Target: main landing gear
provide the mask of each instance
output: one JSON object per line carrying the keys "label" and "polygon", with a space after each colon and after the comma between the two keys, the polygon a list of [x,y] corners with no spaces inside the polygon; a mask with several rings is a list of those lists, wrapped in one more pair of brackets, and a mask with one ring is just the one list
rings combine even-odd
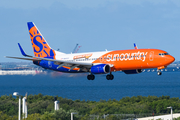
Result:
{"label": "main landing gear", "polygon": [[95,78],[96,77],[92,74],[91,74],[87,76],[87,79],[90,80],[94,80]]}
{"label": "main landing gear", "polygon": [[157,73],[158,76],[162,75],[162,72],[159,70]]}
{"label": "main landing gear", "polygon": [[[113,76],[110,72],[110,74],[106,75],[106,79],[109,80],[113,80],[114,78],[114,74]],[[89,80],[94,80],[95,78],[95,77],[92,73],[88,75],[87,78]]]}
{"label": "main landing gear", "polygon": [[105,77],[107,78],[105,79],[109,80],[113,80],[114,79],[114,75],[112,75],[111,73]]}

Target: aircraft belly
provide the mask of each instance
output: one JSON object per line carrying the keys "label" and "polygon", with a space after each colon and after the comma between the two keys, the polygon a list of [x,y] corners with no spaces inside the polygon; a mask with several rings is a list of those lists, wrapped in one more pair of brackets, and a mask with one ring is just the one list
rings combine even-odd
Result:
{"label": "aircraft belly", "polygon": [[139,69],[143,69],[147,67],[147,66],[146,62],[138,61],[118,61],[120,62],[116,62],[114,65],[114,66],[117,71],[120,70],[124,70]]}
{"label": "aircraft belly", "polygon": [[56,71],[69,73],[83,73],[85,71],[72,70],[69,71],[69,69],[64,67],[62,67],[56,70]]}

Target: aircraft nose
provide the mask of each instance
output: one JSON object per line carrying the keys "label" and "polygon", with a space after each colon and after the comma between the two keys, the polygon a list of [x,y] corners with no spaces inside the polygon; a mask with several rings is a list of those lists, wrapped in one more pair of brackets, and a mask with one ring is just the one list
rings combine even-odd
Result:
{"label": "aircraft nose", "polygon": [[167,60],[170,62],[168,63],[171,63],[175,61],[175,58],[174,57],[170,55]]}

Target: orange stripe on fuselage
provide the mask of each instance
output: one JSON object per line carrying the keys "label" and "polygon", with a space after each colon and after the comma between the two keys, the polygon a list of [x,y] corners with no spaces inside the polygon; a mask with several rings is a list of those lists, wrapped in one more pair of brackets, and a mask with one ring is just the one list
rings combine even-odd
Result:
{"label": "orange stripe on fuselage", "polygon": [[[69,69],[72,67],[63,66],[64,68]],[[71,70],[77,70],[77,71],[81,69],[79,68],[75,68]]]}
{"label": "orange stripe on fuselage", "polygon": [[132,49],[134,50],[122,50],[112,51],[108,53],[105,54],[98,59],[93,62],[94,63],[112,64],[114,66],[114,70],[118,71],[121,70],[126,70],[139,69],[154,68],[162,66],[166,66],[170,64],[166,59],[169,56],[170,58],[170,55],[169,55],[163,56],[163,57],[158,54],[161,53],[168,53],[162,50],[154,49],[136,49],[138,50]]}

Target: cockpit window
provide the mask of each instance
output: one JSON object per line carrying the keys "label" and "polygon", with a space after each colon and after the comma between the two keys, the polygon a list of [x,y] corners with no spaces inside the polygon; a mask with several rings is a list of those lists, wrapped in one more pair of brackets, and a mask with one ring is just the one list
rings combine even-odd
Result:
{"label": "cockpit window", "polygon": [[159,53],[160,56],[169,55],[168,53]]}

